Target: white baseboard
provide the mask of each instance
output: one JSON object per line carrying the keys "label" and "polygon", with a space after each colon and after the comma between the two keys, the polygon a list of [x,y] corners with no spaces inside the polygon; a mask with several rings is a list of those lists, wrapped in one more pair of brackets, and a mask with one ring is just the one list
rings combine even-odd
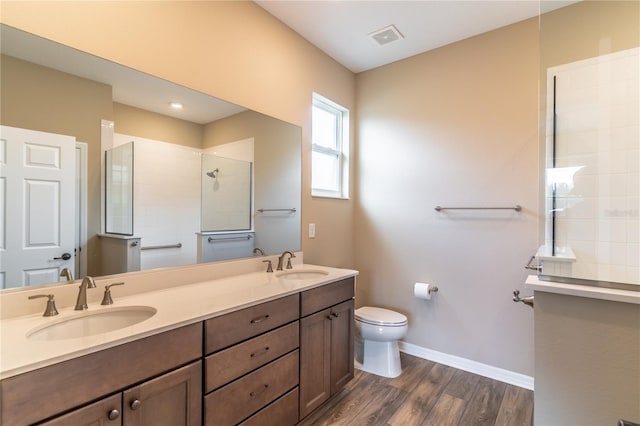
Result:
{"label": "white baseboard", "polygon": [[412,344],[400,341],[399,346],[400,350],[408,354],[466,371],[526,389],[534,390],[534,378],[529,376],[474,361],[460,357],[440,352],[425,348]]}

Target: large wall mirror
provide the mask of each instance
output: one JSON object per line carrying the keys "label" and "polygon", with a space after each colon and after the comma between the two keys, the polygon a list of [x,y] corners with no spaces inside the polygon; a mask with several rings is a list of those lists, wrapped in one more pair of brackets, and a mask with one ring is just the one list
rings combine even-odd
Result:
{"label": "large wall mirror", "polygon": [[624,1],[582,1],[540,16],[540,82],[540,129],[544,177],[541,192],[544,196],[541,228],[544,232],[538,254],[542,279],[625,288],[638,288],[640,281],[640,3]]}
{"label": "large wall mirror", "polygon": [[[87,275],[98,276],[107,274],[279,253],[300,248],[301,180],[301,128],[293,125],[1,24],[1,92],[0,105],[1,223],[2,261],[0,288],[13,288],[51,283]],[[171,108],[172,101],[182,103],[182,109]]]}

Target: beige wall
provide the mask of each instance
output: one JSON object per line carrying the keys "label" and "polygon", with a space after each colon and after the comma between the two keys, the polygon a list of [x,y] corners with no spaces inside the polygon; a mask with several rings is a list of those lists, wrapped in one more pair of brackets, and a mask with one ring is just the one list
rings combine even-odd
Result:
{"label": "beige wall", "polygon": [[353,266],[351,229],[353,201],[316,199],[310,196],[310,117],[312,91],[317,92],[350,109],[354,110],[355,76],[255,4],[247,1],[217,2],[23,2],[3,1],[0,5],[0,19],[4,23],[76,48],[295,124],[302,127],[302,192],[303,230],[309,221],[317,223],[317,237],[310,241],[304,232],[302,245],[306,262],[347,267]]}
{"label": "beige wall", "polygon": [[596,426],[605,425],[616,425],[619,418],[636,422],[640,421],[640,305],[599,300],[546,293],[537,291],[535,295],[535,369],[536,373],[534,415],[536,425]]}
{"label": "beige wall", "polygon": [[203,125],[198,124],[122,104],[113,103],[114,129],[116,133],[156,140],[163,141],[194,148],[202,148],[204,129]]}
{"label": "beige wall", "polygon": [[[358,203],[355,216],[355,266],[361,272],[356,300],[358,305],[369,304],[393,309],[408,315],[409,329],[406,342],[422,347],[528,375],[533,375],[533,315],[531,309],[511,301],[513,289],[522,286],[527,274],[524,265],[537,248],[538,182],[537,138],[538,32],[537,19],[531,19],[361,74],[357,78],[357,173]],[[524,211],[451,211],[439,213],[433,210],[437,206],[510,206],[521,204]],[[439,293],[430,302],[413,298],[413,283],[422,281],[437,284]]]}
{"label": "beige wall", "polygon": [[88,274],[93,275],[99,270],[100,260],[99,246],[96,235],[100,230],[100,165],[101,119],[112,119],[113,112],[111,87],[106,85],[57,71],[3,55],[0,62],[1,76],[0,123],[5,125],[74,136],[78,142],[88,143],[89,166],[88,171],[88,219],[87,230],[89,239],[87,246]]}

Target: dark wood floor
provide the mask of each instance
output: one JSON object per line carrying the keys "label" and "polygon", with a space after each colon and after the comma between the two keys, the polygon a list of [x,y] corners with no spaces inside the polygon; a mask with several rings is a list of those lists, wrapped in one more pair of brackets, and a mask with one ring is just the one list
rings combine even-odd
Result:
{"label": "dark wood floor", "polygon": [[403,372],[398,378],[389,379],[356,370],[355,377],[346,387],[329,402],[299,424],[304,426],[319,425],[399,425],[405,426],[422,425],[444,426],[449,425],[497,425],[512,426],[533,424],[533,392],[440,364],[401,353]]}

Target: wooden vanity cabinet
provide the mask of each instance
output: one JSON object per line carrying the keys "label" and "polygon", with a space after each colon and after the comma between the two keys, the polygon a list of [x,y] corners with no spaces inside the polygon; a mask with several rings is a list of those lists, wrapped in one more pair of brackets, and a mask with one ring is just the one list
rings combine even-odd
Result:
{"label": "wooden vanity cabinet", "polygon": [[152,426],[199,426],[201,422],[201,406],[202,394],[201,389],[202,363],[198,361],[146,382],[63,415],[41,424],[41,426]]}
{"label": "wooden vanity cabinet", "polygon": [[353,377],[353,345],[354,277],[236,311],[223,315],[5,379],[0,382],[0,425],[17,426],[36,424],[50,426],[84,425],[101,426],[187,426],[206,425],[281,426],[294,425],[337,392]]}
{"label": "wooden vanity cabinet", "polygon": [[293,294],[205,321],[205,373],[204,424],[214,426],[236,425],[240,423],[283,426],[296,424],[298,419],[299,345],[299,316],[300,311],[299,294]]}
{"label": "wooden vanity cabinet", "polygon": [[[36,423],[68,411],[80,408],[86,404],[125,390],[144,386],[143,382],[158,383],[154,378],[172,371],[195,360],[196,369],[201,372],[202,340],[202,323],[196,323],[93,353],[2,380],[0,386],[2,405],[0,424],[7,426],[18,426]],[[190,392],[187,404],[201,406],[201,389],[197,395]],[[198,383],[201,383],[201,373],[198,373]],[[143,398],[151,393],[146,389]],[[180,394],[173,391],[174,396]],[[156,385],[150,385],[149,389]]]}
{"label": "wooden vanity cabinet", "polygon": [[202,362],[198,361],[131,388],[123,391],[123,426],[200,426],[202,421]]}
{"label": "wooden vanity cabinet", "polygon": [[351,278],[306,291],[301,293],[301,309],[303,317],[300,321],[300,419],[304,418],[342,388],[354,375],[353,347],[354,279]]}

